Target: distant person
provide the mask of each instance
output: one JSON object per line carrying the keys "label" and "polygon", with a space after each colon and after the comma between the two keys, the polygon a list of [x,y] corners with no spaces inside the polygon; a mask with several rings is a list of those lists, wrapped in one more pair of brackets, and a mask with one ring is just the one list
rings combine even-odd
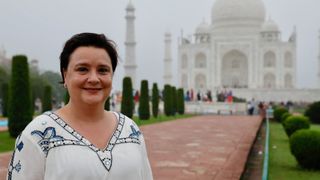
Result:
{"label": "distant person", "polygon": [[255,106],[254,99],[249,102],[248,103],[248,108],[247,106],[248,112],[249,115],[253,115],[254,114]]}
{"label": "distant person", "polygon": [[118,61],[118,55],[114,43],[102,34],[88,33],[83,33],[75,35],[67,41],[60,55],[60,67],[63,85],[68,91],[70,95],[70,100],[67,105],[54,112],[47,112],[37,117],[28,125],[17,139],[16,144],[8,170],[7,179],[20,180],[152,180],[152,174],[147,155],[144,139],[138,127],[131,119],[120,113],[108,111],[104,111],[104,105],[110,93],[112,87],[113,77]]}

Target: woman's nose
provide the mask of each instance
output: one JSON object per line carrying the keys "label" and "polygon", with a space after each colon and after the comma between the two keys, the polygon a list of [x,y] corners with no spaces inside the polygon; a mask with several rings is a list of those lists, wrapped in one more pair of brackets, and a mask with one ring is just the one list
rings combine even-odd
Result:
{"label": "woman's nose", "polygon": [[98,82],[99,80],[99,79],[97,74],[98,73],[93,71],[89,73],[88,81],[91,82]]}

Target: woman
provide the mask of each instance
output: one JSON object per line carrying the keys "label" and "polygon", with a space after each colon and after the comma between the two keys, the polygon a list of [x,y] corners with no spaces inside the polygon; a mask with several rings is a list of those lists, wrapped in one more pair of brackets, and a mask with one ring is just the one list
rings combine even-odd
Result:
{"label": "woman", "polygon": [[74,36],[67,41],[60,56],[60,69],[64,86],[68,91],[70,95],[70,99],[68,104],[54,112],[47,112],[35,118],[25,129],[16,141],[16,148],[14,152],[9,166],[7,179],[50,180],[130,180],[148,180],[152,179],[152,174],[147,155],[143,137],[137,126],[132,120],[120,113],[110,112],[104,110],[104,104],[111,91],[113,75],[117,65],[118,55],[112,41],[108,40],[104,35],[91,33],[82,33]]}

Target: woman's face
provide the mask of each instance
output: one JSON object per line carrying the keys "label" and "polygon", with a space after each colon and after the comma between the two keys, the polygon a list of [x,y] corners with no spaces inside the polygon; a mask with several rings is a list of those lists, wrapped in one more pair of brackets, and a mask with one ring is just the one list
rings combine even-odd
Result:
{"label": "woman's face", "polygon": [[104,103],[110,93],[112,86],[112,79],[113,75],[111,59],[105,49],[93,47],[89,46],[90,47],[78,47],[71,55],[69,60],[69,64],[67,69],[64,73],[65,83],[67,87],[68,91],[70,95],[70,101],[73,103],[79,103],[92,105]]}

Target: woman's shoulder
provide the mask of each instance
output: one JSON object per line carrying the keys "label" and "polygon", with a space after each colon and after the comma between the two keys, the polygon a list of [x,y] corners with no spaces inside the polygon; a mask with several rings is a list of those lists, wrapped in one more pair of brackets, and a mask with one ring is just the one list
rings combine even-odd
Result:
{"label": "woman's shoulder", "polygon": [[33,133],[31,132],[38,131],[45,131],[45,129],[49,127],[54,125],[52,119],[53,118],[49,116],[50,112],[46,112],[42,114],[35,117],[25,128],[22,132],[22,134],[29,135]]}
{"label": "woman's shoulder", "polygon": [[121,124],[122,122],[124,126],[125,125],[129,125],[127,126],[133,125],[137,126],[137,125],[132,118],[131,118],[120,112],[110,111],[110,112],[114,113],[117,118]]}

